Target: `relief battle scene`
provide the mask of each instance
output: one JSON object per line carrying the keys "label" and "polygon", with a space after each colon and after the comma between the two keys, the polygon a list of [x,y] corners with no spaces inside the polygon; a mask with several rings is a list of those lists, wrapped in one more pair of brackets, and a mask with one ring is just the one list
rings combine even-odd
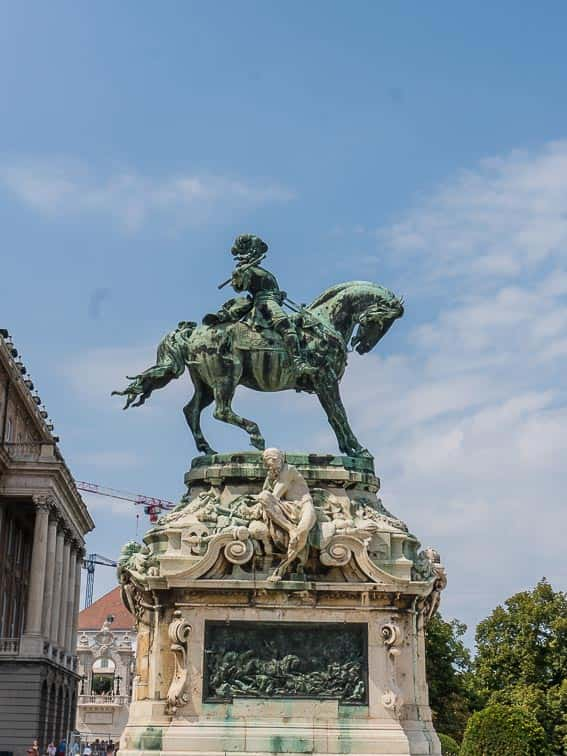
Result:
{"label": "relief battle scene", "polygon": [[234,697],[338,699],[341,704],[360,705],[367,703],[367,626],[363,624],[336,624],[320,625],[235,622],[228,623],[207,623],[205,645],[205,673],[204,702],[231,702]]}

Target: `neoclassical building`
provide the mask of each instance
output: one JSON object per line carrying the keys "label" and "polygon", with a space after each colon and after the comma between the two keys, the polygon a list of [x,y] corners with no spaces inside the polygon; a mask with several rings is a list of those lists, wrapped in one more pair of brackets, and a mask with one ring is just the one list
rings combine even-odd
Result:
{"label": "neoclassical building", "polygon": [[25,367],[7,331],[0,328],[0,751],[24,754],[35,736],[43,749],[51,739],[63,738],[73,726],[78,692],[78,680],[76,650],[82,560],[84,555],[84,536],[94,525],[57,445],[58,440]]}
{"label": "neoclassical building", "polygon": [[76,728],[80,733],[82,742],[92,742],[96,739],[117,742],[127,722],[132,689],[135,654],[135,633],[133,619],[121,601],[120,590],[117,586],[79,614],[79,631],[77,653],[79,663],[78,670],[81,676],[80,694],[78,700]]}

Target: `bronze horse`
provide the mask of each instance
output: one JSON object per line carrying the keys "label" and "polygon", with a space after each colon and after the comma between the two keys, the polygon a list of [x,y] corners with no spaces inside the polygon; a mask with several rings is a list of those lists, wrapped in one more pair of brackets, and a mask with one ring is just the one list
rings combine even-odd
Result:
{"label": "bronze horse", "polygon": [[257,391],[270,392],[294,389],[316,394],[336,436],[341,453],[355,457],[370,456],[369,452],[361,446],[350,426],[339,392],[339,383],[346,367],[349,342],[361,355],[369,352],[404,312],[403,301],[387,289],[374,283],[354,281],[336,285],[325,291],[296,315],[302,338],[302,348],[309,363],[318,369],[311,375],[298,377],[294,369],[293,361],[278,334],[272,331],[257,331],[245,322],[199,325],[185,321],[164,337],[158,348],[156,365],[129,379],[133,382],[124,390],[112,393],[128,397],[125,407],[142,405],[154,390],[162,387],[188,369],[195,389],[192,399],[184,408],[184,413],[199,451],[209,455],[215,453],[203,435],[200,425],[201,411],[214,402],[214,418],[242,428],[249,434],[251,445],[260,450],[265,449],[265,441],[256,422],[240,416],[231,408],[236,386],[242,385]]}

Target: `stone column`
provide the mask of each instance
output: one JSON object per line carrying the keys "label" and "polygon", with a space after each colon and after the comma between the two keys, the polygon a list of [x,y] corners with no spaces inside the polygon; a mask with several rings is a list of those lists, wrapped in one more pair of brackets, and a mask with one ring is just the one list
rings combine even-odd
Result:
{"label": "stone column", "polygon": [[49,520],[47,548],[47,561],[45,577],[44,600],[44,606],[42,626],[42,634],[46,640],[51,638],[51,623],[54,595],[54,587],[56,556],[57,534],[57,513],[52,509]]}
{"label": "stone column", "polygon": [[32,552],[31,573],[27,599],[25,632],[22,641],[22,650],[23,654],[39,655],[43,654],[43,641],[41,636],[42,626],[43,605],[48,538],[48,527],[50,504],[50,497],[43,495],[32,497],[36,508]]}
{"label": "stone column", "polygon": [[4,508],[0,506],[0,543],[2,540],[2,536],[4,524]]}
{"label": "stone column", "polygon": [[71,644],[72,653],[76,654],[77,642],[78,616],[80,609],[81,587],[82,566],[85,553],[83,548],[80,547],[76,555],[76,569],[74,590],[75,590],[74,600],[73,621],[72,625]]}
{"label": "stone column", "polygon": [[53,644],[57,645],[59,621],[60,617],[62,577],[63,550],[64,546],[64,533],[61,521],[57,531],[55,565],[55,571],[52,609],[50,633],[50,637]]}
{"label": "stone column", "polygon": [[59,621],[57,639],[57,643],[60,649],[64,649],[66,633],[67,607],[67,600],[69,588],[69,568],[71,545],[71,531],[66,527],[64,537],[63,561],[62,568],[61,593],[61,600],[59,614]]}
{"label": "stone column", "polygon": [[64,646],[68,654],[75,655],[76,649],[71,646],[72,640],[74,624],[75,600],[75,592],[76,572],[78,568],[77,557],[77,552],[79,548],[78,542],[73,540],[71,547],[69,567],[69,579],[67,601],[66,629]]}

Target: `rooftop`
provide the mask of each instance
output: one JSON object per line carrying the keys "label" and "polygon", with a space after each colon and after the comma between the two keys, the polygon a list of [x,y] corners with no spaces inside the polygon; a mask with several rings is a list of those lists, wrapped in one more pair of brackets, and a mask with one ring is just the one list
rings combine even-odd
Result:
{"label": "rooftop", "polygon": [[78,630],[100,630],[103,623],[110,614],[114,617],[111,627],[112,631],[121,630],[132,630],[134,626],[134,619],[122,603],[120,595],[120,589],[118,586],[101,597],[90,606],[79,613],[78,626]]}

